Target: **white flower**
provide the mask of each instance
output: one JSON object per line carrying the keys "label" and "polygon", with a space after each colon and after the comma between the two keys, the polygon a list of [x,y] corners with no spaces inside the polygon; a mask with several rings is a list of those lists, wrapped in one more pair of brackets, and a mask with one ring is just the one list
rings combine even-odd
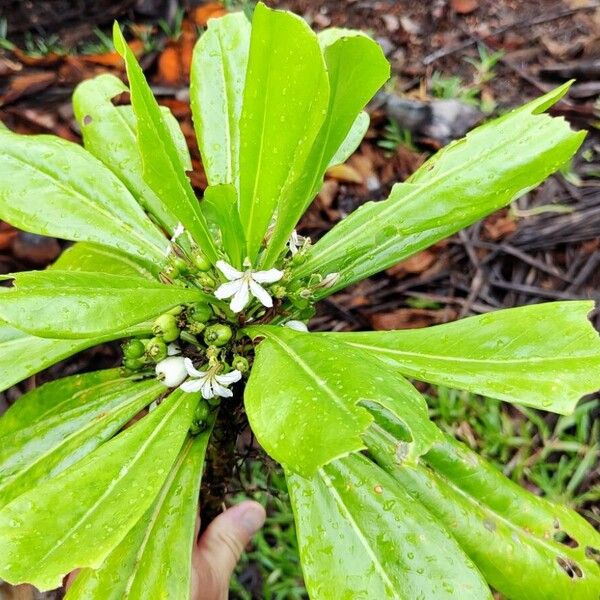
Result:
{"label": "white flower", "polygon": [[277,269],[272,269],[265,271],[255,271],[248,269],[242,272],[236,269],[224,261],[220,260],[216,262],[216,266],[229,281],[220,285],[215,292],[215,296],[219,299],[225,299],[231,297],[230,308],[233,312],[238,313],[242,311],[250,301],[250,295],[254,296],[266,307],[273,307],[272,299],[268,292],[259,284],[264,283],[273,283],[280,280],[283,276],[284,272]]}
{"label": "white flower", "polygon": [[181,350],[178,344],[176,343],[169,343],[167,347],[167,352],[168,356],[175,356],[181,354]]}
{"label": "white flower", "polygon": [[170,356],[157,363],[155,370],[157,376],[162,383],[168,387],[177,387],[187,378],[188,374],[185,365],[184,358],[179,356]]}
{"label": "white flower", "polygon": [[308,330],[307,326],[304,322],[297,320],[288,320],[284,325],[289,328],[300,332],[308,332]]}
{"label": "white flower", "polygon": [[297,254],[298,250],[304,246],[308,238],[299,235],[294,229],[288,241],[288,247],[291,254],[293,256]]}
{"label": "white flower", "polygon": [[178,223],[175,229],[171,238],[170,237],[170,242],[165,253],[165,256],[169,256],[169,254],[173,251],[172,244],[183,234],[185,230],[182,224]]}
{"label": "white flower", "polygon": [[237,369],[223,375],[218,375],[217,370],[221,367],[218,365],[209,368],[207,371],[200,371],[194,368],[192,361],[188,358],[184,359],[186,372],[192,378],[180,385],[180,389],[188,393],[201,391],[203,398],[208,400],[216,396],[225,397],[230,397],[234,394],[226,387],[240,380],[243,374]]}

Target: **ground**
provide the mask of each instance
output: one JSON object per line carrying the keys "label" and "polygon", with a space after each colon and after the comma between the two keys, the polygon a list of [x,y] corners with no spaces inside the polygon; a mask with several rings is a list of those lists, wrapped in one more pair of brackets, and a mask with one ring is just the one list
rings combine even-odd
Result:
{"label": "ground", "polygon": [[[317,30],[330,26],[355,27],[368,31],[380,42],[392,64],[393,78],[369,108],[372,125],[363,144],[345,166],[331,170],[317,200],[302,222],[301,233],[317,238],[366,200],[385,198],[393,183],[404,180],[435,150],[476,123],[518,105],[569,78],[578,79],[569,96],[552,110],[590,133],[572,165],[504,210],[451,238],[323,302],[311,328],[319,330],[386,329],[424,326],[501,308],[558,299],[600,298],[600,154],[596,100],[600,90],[600,10],[597,3],[574,0],[514,0],[350,1],[289,0],[266,3],[300,13]],[[124,74],[119,60],[111,50],[106,37],[113,17],[123,22],[159,97],[178,117],[191,148],[195,170],[192,183],[200,191],[206,186],[190,122],[186,76],[193,42],[208,18],[226,9],[216,2],[189,5],[167,0],[105,0],[88,9],[87,3],[69,3],[53,0],[35,3],[0,0],[0,97],[0,121],[21,133],[53,133],[72,140],[80,140],[69,103],[73,88],[80,80],[105,70]],[[534,492],[575,507],[597,527],[600,523],[600,477],[597,469],[600,401],[595,397],[584,400],[572,417],[559,417],[450,390],[423,388],[430,400],[431,415],[443,427],[493,461],[506,474]],[[246,431],[238,441],[239,456],[234,476],[225,492],[229,502],[249,494],[268,505],[269,521],[241,563],[232,591],[233,598],[305,598],[284,479],[276,465],[262,456]],[[21,233],[0,222],[0,273],[47,266],[61,251],[65,242]],[[106,345],[86,352],[0,394],[0,411],[26,390],[58,376],[114,365],[120,361],[117,345]],[[251,3],[228,1],[225,8],[251,10]],[[24,597],[5,589],[8,598]]]}

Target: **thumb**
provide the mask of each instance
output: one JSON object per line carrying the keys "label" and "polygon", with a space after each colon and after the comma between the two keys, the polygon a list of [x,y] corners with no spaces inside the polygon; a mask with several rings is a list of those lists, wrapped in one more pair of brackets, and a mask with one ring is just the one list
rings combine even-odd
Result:
{"label": "thumb", "polygon": [[263,526],[266,516],[265,510],[259,503],[252,501],[244,501],[221,514],[211,523],[202,536],[196,549],[193,560],[196,578],[195,593],[195,598],[206,600],[213,600],[227,597],[230,577],[245,547],[256,532]]}

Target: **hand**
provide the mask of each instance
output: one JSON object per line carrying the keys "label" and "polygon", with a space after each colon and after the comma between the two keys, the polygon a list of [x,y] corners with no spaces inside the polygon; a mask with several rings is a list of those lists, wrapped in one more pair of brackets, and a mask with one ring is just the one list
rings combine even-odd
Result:
{"label": "hand", "polygon": [[253,536],[263,525],[266,517],[264,508],[258,503],[253,501],[246,501],[228,509],[213,520],[201,537],[194,549],[192,560],[192,600],[227,600],[231,575],[245,547]]}
{"label": "hand", "polygon": [[[194,547],[192,558],[192,589],[191,600],[227,600],[231,575],[245,547],[256,532],[263,526],[266,516],[264,508],[258,503],[254,501],[245,501],[228,509],[213,520]],[[76,575],[77,570],[68,576],[66,586],[68,588]],[[198,520],[197,530],[200,524]]]}

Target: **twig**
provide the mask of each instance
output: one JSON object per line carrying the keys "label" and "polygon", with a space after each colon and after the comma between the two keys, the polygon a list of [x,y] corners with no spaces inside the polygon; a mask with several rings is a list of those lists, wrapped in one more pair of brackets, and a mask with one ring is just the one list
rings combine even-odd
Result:
{"label": "twig", "polygon": [[[504,26],[498,28],[489,33],[486,38],[494,37],[512,29],[520,29],[550,22],[561,18],[570,16],[578,12],[600,8],[600,2],[594,2],[594,3],[584,6],[561,10],[551,14],[530,19],[523,21],[515,21]],[[441,58],[463,50],[477,43],[477,38],[471,38],[448,48],[442,48],[426,56],[422,61],[424,65],[428,65]]]}

